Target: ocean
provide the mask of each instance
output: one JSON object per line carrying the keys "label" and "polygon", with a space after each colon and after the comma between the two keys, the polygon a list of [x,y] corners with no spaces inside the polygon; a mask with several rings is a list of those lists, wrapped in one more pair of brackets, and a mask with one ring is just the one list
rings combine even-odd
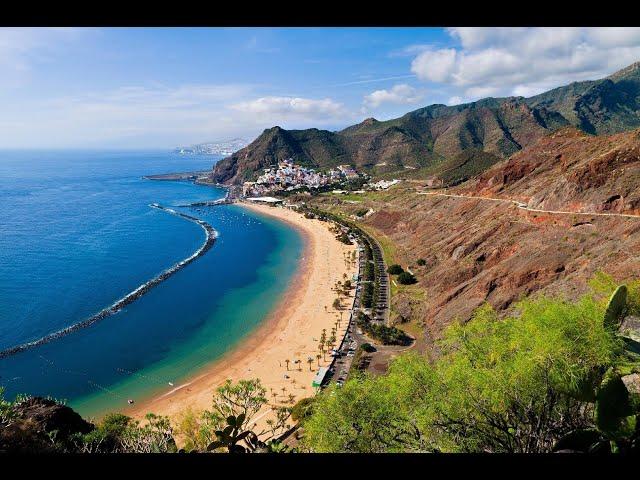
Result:
{"label": "ocean", "polygon": [[142,175],[209,169],[216,157],[176,154],[157,151],[118,152],[114,151],[1,151],[0,156],[0,350],[36,340],[92,316],[171,266],[192,255],[205,241],[205,231],[195,223],[148,206],[153,202],[208,222],[220,235],[209,251],[117,313],[78,331],[0,360],[0,386],[4,387],[6,399],[22,394],[49,396],[65,401],[85,416],[94,417],[127,405],[127,399],[137,399],[167,391],[237,345],[269,315],[291,281],[303,252],[303,241],[298,232],[286,224],[233,205],[206,207],[180,207],[185,204],[224,197],[224,190],[185,182],[143,180]]}

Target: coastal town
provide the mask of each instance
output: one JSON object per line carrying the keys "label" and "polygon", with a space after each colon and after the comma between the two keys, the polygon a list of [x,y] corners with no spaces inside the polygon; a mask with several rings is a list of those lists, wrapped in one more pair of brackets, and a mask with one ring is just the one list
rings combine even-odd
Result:
{"label": "coastal town", "polygon": [[[254,181],[244,182],[242,186],[242,197],[249,198],[261,197],[278,193],[306,190],[310,191],[343,186],[351,184],[350,190],[334,189],[332,193],[345,193],[349,191],[356,193],[363,193],[367,190],[385,190],[399,183],[399,179],[372,181],[369,175],[357,171],[350,165],[339,165],[326,171],[317,171],[312,168],[303,166],[295,163],[293,157],[280,162],[275,166],[264,169],[262,174]],[[354,190],[353,185],[360,189]]]}
{"label": "coastal town", "polygon": [[244,182],[242,189],[243,196],[247,197],[263,195],[279,191],[290,191],[302,188],[317,189],[321,187],[361,178],[360,174],[349,165],[340,165],[326,172],[317,172],[313,169],[296,164],[293,159],[290,158],[280,162],[274,167],[264,169],[263,174],[259,176],[255,182]]}

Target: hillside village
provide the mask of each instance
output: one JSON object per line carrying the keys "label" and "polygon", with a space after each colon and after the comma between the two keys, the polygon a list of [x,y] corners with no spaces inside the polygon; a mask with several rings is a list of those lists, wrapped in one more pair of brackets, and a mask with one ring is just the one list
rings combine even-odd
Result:
{"label": "hillside village", "polygon": [[317,172],[312,168],[308,168],[295,164],[292,158],[277,163],[277,167],[267,168],[263,170],[263,174],[259,176],[255,182],[244,182],[242,190],[244,196],[250,197],[262,195],[279,191],[290,191],[304,187],[316,189],[322,186],[337,184],[344,181],[355,180],[362,177],[359,173],[349,165],[340,165],[334,169],[330,169],[327,173]]}

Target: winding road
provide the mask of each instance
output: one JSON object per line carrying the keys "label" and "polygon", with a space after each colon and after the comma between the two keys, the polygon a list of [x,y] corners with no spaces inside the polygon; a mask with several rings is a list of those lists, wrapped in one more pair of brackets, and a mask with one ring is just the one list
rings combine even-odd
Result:
{"label": "winding road", "polygon": [[450,194],[431,192],[416,192],[417,195],[423,195],[444,197],[457,198],[472,199],[490,201],[505,203],[510,203],[523,210],[540,213],[557,214],[582,215],[591,216],[608,216],[629,218],[640,219],[640,215],[616,213],[581,212],[556,210],[550,210],[530,208],[524,203],[515,200],[492,197],[487,197],[456,194]]}

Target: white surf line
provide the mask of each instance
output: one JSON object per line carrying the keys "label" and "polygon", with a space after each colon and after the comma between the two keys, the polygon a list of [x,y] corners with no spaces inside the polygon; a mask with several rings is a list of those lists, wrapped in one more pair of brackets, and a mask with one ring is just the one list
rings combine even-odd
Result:
{"label": "white surf line", "polygon": [[213,245],[218,236],[218,232],[206,222],[195,217],[166,208],[154,202],[149,206],[196,223],[205,231],[205,241],[195,253],[162,272],[158,275],[127,294],[108,307],[87,319],[47,335],[37,340],[12,347],[0,351],[0,358],[7,357],[36,346],[44,344],[67,335],[73,332],[91,325],[105,318],[118,312],[127,305],[138,299],[150,290],[193,261],[208,251]]}
{"label": "white surf line", "polygon": [[473,199],[509,203],[513,204],[519,208],[528,211],[542,213],[559,214],[576,215],[599,216],[609,216],[630,218],[639,219],[640,215],[613,213],[591,212],[580,212],[556,210],[551,210],[537,209],[528,207],[523,203],[515,200],[499,198],[454,194],[447,194],[431,192],[416,192],[416,194],[421,195],[437,196],[455,198]]}

